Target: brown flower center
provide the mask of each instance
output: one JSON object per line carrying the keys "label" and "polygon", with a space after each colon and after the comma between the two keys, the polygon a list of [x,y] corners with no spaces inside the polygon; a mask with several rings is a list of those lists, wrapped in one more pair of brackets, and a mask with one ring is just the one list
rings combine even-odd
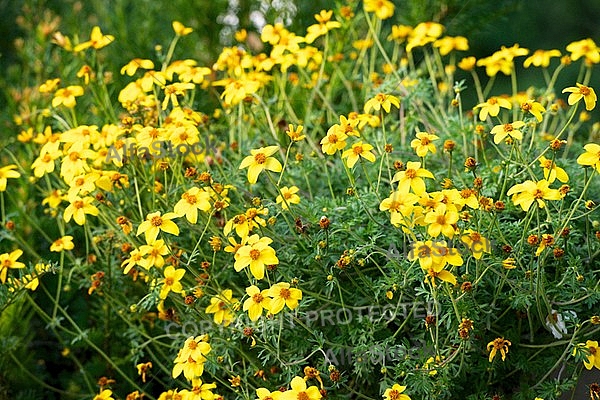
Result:
{"label": "brown flower center", "polygon": [[267,156],[263,153],[259,153],[254,156],[254,158],[255,162],[259,164],[264,164],[266,161]]}
{"label": "brown flower center", "polygon": [[252,249],[251,251],[250,249],[249,255],[252,260],[256,260],[259,259],[260,255],[261,255],[260,251],[256,249]]}

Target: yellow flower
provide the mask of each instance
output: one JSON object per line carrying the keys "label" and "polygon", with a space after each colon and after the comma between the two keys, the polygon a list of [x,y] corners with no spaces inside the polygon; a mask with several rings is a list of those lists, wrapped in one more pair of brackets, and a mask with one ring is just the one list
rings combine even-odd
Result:
{"label": "yellow flower", "polygon": [[85,90],[80,86],[67,86],[69,87],[59,89],[54,93],[54,97],[52,101],[52,106],[57,107],[63,105],[68,108],[72,108],[76,106],[76,101],[75,97],[83,96]]}
{"label": "yellow flower", "polygon": [[147,59],[134,58],[121,68],[120,72],[122,75],[125,74],[129,76],[133,76],[138,69],[138,68],[142,68],[148,70],[154,69],[154,64],[151,60]]}
{"label": "yellow flower", "polygon": [[298,125],[295,129],[293,124],[289,124],[288,129],[285,133],[286,133],[291,140],[295,142],[305,139],[305,135],[301,134],[303,127],[302,125]]}
{"label": "yellow flower", "polygon": [[283,392],[276,390],[272,392],[265,388],[257,388],[256,391],[256,395],[258,396],[258,400],[279,400],[281,395]]}
{"label": "yellow flower", "polygon": [[248,173],[247,175],[249,183],[254,184],[256,183],[259,175],[263,170],[267,170],[275,172],[280,172],[282,169],[282,165],[278,160],[271,156],[279,150],[279,146],[274,145],[257,149],[251,149],[251,155],[244,158],[239,168],[240,169],[248,168]]}
{"label": "yellow flower", "polygon": [[286,185],[280,189],[281,195],[277,196],[276,201],[277,205],[281,203],[281,207],[285,210],[287,210],[290,204],[300,204],[300,198],[297,194],[299,188],[295,186],[291,186],[289,189]]}
{"label": "yellow flower", "polygon": [[600,174],[600,144],[590,143],[584,146],[585,152],[577,157],[577,163],[584,166],[589,166],[594,167]]}
{"label": "yellow flower", "polygon": [[180,199],[174,207],[174,213],[180,217],[185,215],[186,219],[193,224],[197,223],[198,210],[205,212],[211,211],[210,194],[206,191],[197,187],[192,187],[182,194]]}
{"label": "yellow flower", "polygon": [[532,65],[537,67],[541,67],[546,68],[550,65],[550,59],[553,57],[560,57],[562,53],[558,50],[554,49],[552,50],[537,50],[529,57],[524,60],[523,67],[527,68]]}
{"label": "yellow flower", "polygon": [[538,122],[541,122],[543,118],[542,115],[546,110],[540,103],[530,99],[522,103],[521,104],[521,110],[526,113],[528,112],[534,116]]}
{"label": "yellow flower", "polygon": [[578,41],[572,42],[566,46],[566,50],[571,52],[571,59],[575,61],[584,56],[587,64],[595,64],[600,62],[600,50],[592,39],[588,38]]}
{"label": "yellow flower", "polygon": [[474,68],[476,64],[476,58],[472,56],[462,58],[457,65],[459,68],[465,71],[472,71]]}
{"label": "yellow flower", "polygon": [[421,162],[407,162],[406,166],[406,170],[397,172],[393,177],[392,182],[398,182],[398,186],[397,190],[402,193],[408,193],[411,188],[415,194],[420,195],[426,192],[426,188],[424,180],[421,178],[427,178],[434,179],[434,175],[429,171],[421,167]]}
{"label": "yellow flower", "polygon": [[544,178],[550,183],[554,182],[557,178],[560,182],[564,183],[568,182],[569,178],[565,170],[557,166],[554,160],[548,159],[544,156],[540,156],[539,161],[544,173]]}
{"label": "yellow flower", "polygon": [[7,275],[8,269],[18,269],[25,268],[25,264],[16,260],[23,254],[23,250],[17,249],[10,253],[6,253],[0,254],[0,281],[5,284]]}
{"label": "yellow flower", "polygon": [[162,110],[166,110],[170,101],[174,107],[179,107],[179,104],[177,96],[180,95],[185,95],[185,90],[191,90],[195,88],[194,84],[190,82],[185,83],[183,82],[176,82],[169,85],[164,86],[163,88],[165,95],[165,97],[162,103]]}
{"label": "yellow flower", "polygon": [[161,216],[161,211],[156,211],[158,212],[151,213],[146,216],[146,220],[141,223],[138,228],[137,233],[138,236],[143,233],[145,234],[146,243],[153,243],[156,239],[160,231],[163,231],[178,236],[179,234],[179,228],[171,219],[178,217],[178,215],[174,213],[167,213]]}
{"label": "yellow flower", "polygon": [[374,12],[379,19],[383,20],[392,17],[394,13],[395,6],[391,1],[387,0],[364,0],[364,10],[367,12]]}
{"label": "yellow flower", "polygon": [[368,113],[372,110],[378,111],[382,108],[387,113],[389,113],[393,104],[398,109],[400,105],[400,100],[395,96],[387,94],[382,93],[378,93],[376,96],[370,99],[365,103],[364,108],[364,113]]}
{"label": "yellow flower", "polygon": [[177,36],[185,36],[193,32],[193,29],[189,27],[185,27],[181,22],[177,21],[173,21],[172,23],[172,27]]}
{"label": "yellow flower", "polygon": [[406,386],[400,386],[399,384],[395,384],[390,388],[386,389],[383,395],[384,399],[385,400],[411,400],[411,398],[407,395],[402,393],[406,390]]}
{"label": "yellow flower", "polygon": [[328,131],[326,136],[320,141],[322,147],[322,151],[326,154],[333,155],[339,150],[345,149],[347,136],[344,132],[339,132],[335,125],[330,127]]}
{"label": "yellow flower", "polygon": [[183,287],[180,281],[183,277],[185,273],[185,269],[181,268],[176,270],[172,265],[165,267],[164,274],[164,279],[160,281],[163,285],[160,292],[159,297],[161,299],[165,299],[170,291],[177,293],[184,293]]}
{"label": "yellow flower", "polygon": [[535,200],[539,208],[544,208],[545,204],[544,200],[559,200],[563,198],[558,189],[549,189],[549,183],[546,179],[536,182],[529,180],[511,187],[507,193],[508,196],[513,196],[512,200],[515,206],[521,206],[523,210],[527,212]]}
{"label": "yellow flower", "polygon": [[54,241],[50,247],[50,251],[53,252],[61,252],[65,250],[71,250],[74,248],[73,237],[74,236],[66,235]]}
{"label": "yellow flower", "polygon": [[263,309],[269,310],[271,300],[268,296],[268,289],[261,291],[257,286],[253,285],[245,289],[249,298],[244,301],[243,307],[243,311],[248,311],[248,314],[251,321],[255,321],[262,315]]}
{"label": "yellow flower", "polygon": [[351,168],[358,162],[361,157],[373,163],[376,159],[375,156],[371,151],[373,148],[373,146],[369,144],[364,144],[360,141],[352,145],[352,148],[347,150],[342,153],[342,159],[346,158],[347,167]]}
{"label": "yellow flower", "polygon": [[82,198],[76,196],[69,199],[70,205],[65,209],[63,217],[65,222],[69,222],[73,218],[75,222],[79,225],[84,225],[86,221],[85,214],[93,215],[95,216],[99,214],[99,210],[95,206],[91,204],[94,200],[94,198],[89,196]]}
{"label": "yellow flower", "polygon": [[104,47],[108,45],[114,41],[114,36],[110,35],[104,35],[98,26],[94,26],[91,33],[90,40],[79,44],[74,47],[74,52],[78,52],[86,49],[91,47],[95,49],[99,49]]}
{"label": "yellow flower", "polygon": [[441,234],[451,239],[455,233],[455,224],[458,222],[459,216],[455,206],[446,206],[444,203],[439,206],[425,215],[424,222],[429,225],[428,228],[428,234],[435,238]]}
{"label": "yellow flower", "polygon": [[444,56],[448,54],[454,50],[465,51],[469,49],[468,42],[467,38],[462,36],[452,37],[447,36],[437,40],[433,44],[433,46],[439,48],[440,55]]}
{"label": "yellow flower", "polygon": [[487,344],[487,350],[490,351],[489,358],[489,362],[492,362],[497,352],[500,351],[503,362],[504,361],[508,352],[508,348],[511,344],[511,342],[503,338],[497,338]]}
{"label": "yellow flower", "polygon": [[101,393],[95,396],[93,400],[114,400],[114,398],[112,396],[112,391],[107,389],[103,389]]}
{"label": "yellow flower", "polygon": [[587,340],[585,346],[589,352],[589,355],[587,355],[587,360],[584,361],[584,365],[586,369],[590,370],[594,367],[600,370],[600,348],[597,341],[593,341]]}
{"label": "yellow flower", "polygon": [[4,167],[0,168],[0,192],[2,192],[6,190],[7,183],[7,179],[12,178],[10,179],[18,178],[21,176],[19,172],[13,170],[17,168],[17,165],[13,164],[11,164]]}
{"label": "yellow flower", "polygon": [[272,298],[269,311],[273,314],[277,314],[286,306],[292,310],[298,307],[298,301],[302,299],[302,293],[300,289],[295,288],[291,288],[289,283],[285,282],[280,282],[271,286],[268,290],[268,295]]}
{"label": "yellow flower", "polygon": [[482,121],[486,120],[488,115],[494,117],[498,115],[500,111],[500,107],[508,109],[512,109],[512,105],[510,101],[504,98],[500,97],[490,97],[486,102],[478,104],[473,109],[481,108],[479,112],[479,119]]}
{"label": "yellow flower", "polygon": [[[165,261],[163,256],[169,253],[169,248],[162,239],[158,239],[148,244],[140,246],[139,250],[140,256],[148,256],[138,261],[137,260],[137,264],[148,270],[153,266],[161,269],[164,265]],[[133,259],[133,252],[130,254]]]}
{"label": "yellow flower", "polygon": [[410,144],[415,151],[418,157],[422,158],[426,156],[428,152],[435,154],[436,150],[435,144],[432,142],[440,138],[436,135],[425,132],[416,132],[416,139],[413,139]]}
{"label": "yellow flower", "polygon": [[597,100],[597,96],[593,88],[576,83],[577,87],[570,87],[563,89],[562,94],[567,92],[571,93],[567,100],[569,105],[573,105],[579,101],[583,98],[586,106],[586,110],[590,111],[595,107]]}
{"label": "yellow flower", "polygon": [[330,21],[333,14],[332,10],[327,11],[322,9],[319,14],[315,14],[314,16],[318,23],[310,26],[307,29],[307,34],[305,37],[306,43],[310,44],[318,37],[327,34],[327,32],[333,29],[341,27],[341,23],[334,21]]}
{"label": "yellow flower", "polygon": [[478,260],[481,259],[484,253],[491,253],[491,243],[488,239],[484,237],[478,232],[474,231],[470,229],[465,229],[461,238],[461,240],[471,252],[474,258]]}
{"label": "yellow flower", "polygon": [[264,278],[265,267],[269,265],[275,265],[279,263],[275,250],[268,245],[272,243],[272,239],[265,237],[259,238],[257,234],[248,237],[246,244],[239,248],[235,254],[234,259],[235,257],[234,269],[238,272],[247,267],[249,267],[252,274],[256,279],[260,280]]}
{"label": "yellow flower", "polygon": [[393,191],[388,198],[382,200],[379,207],[381,211],[390,211],[390,221],[395,227],[405,223],[405,219],[412,213],[415,203],[418,201],[419,197],[412,193],[402,193],[399,191]]}
{"label": "yellow flower", "polygon": [[524,134],[519,130],[526,125],[523,121],[515,121],[511,123],[501,124],[497,125],[492,128],[491,132],[494,136],[494,143],[498,144],[502,141],[508,136],[514,139],[518,140],[522,140]]}
{"label": "yellow flower", "polygon": [[231,310],[238,305],[238,299],[232,298],[232,289],[225,289],[218,295],[211,298],[211,304],[206,308],[205,312],[209,314],[214,314],[213,318],[215,323],[222,324],[226,327],[232,322],[235,316]]}

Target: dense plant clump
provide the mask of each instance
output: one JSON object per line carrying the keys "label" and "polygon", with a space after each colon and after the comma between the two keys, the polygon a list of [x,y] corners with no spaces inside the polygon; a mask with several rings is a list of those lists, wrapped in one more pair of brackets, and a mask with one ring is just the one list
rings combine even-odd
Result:
{"label": "dense plant clump", "polygon": [[[60,75],[42,76],[34,87],[13,89],[15,132],[4,133],[0,160],[0,327],[2,348],[0,382],[14,398],[23,382],[33,383],[32,393],[65,398],[311,400],[353,398],[394,400],[427,399],[555,399],[575,387],[582,370],[600,369],[600,221],[600,125],[594,123],[597,103],[592,74],[600,60],[600,49],[591,38],[569,43],[564,49],[530,50],[515,44],[480,60],[470,55],[467,37],[445,35],[445,26],[432,21],[410,26],[394,24],[395,6],[387,0],[368,0],[319,12],[304,33],[292,33],[281,23],[268,23],[256,39],[243,30],[235,34],[238,45],[224,48],[213,65],[201,65],[192,54],[175,58],[178,42],[187,40],[193,29],[174,20],[172,41],[152,54],[139,54],[115,71],[102,52],[126,39],[95,25],[89,36],[59,31],[56,23],[38,36],[38,52],[59,52]],[[538,70],[545,84],[533,88],[518,80],[518,67]],[[579,78],[566,88],[555,85],[564,70],[578,70]],[[506,94],[495,84],[506,77],[510,88]],[[600,397],[597,383],[589,386],[591,399]]]}

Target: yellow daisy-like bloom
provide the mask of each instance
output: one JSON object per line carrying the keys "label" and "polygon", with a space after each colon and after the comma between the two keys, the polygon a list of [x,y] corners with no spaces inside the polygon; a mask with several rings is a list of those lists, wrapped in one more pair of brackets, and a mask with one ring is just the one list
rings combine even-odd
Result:
{"label": "yellow daisy-like bloom", "polygon": [[137,263],[148,271],[152,266],[160,268],[164,267],[165,261],[163,256],[169,254],[169,248],[162,239],[158,239],[148,244],[140,246],[139,251],[141,255],[147,257],[138,261]]}
{"label": "yellow daisy-like bloom", "polygon": [[541,67],[545,68],[549,67],[550,59],[554,57],[561,57],[561,52],[556,49],[551,50],[536,50],[532,55],[525,59],[523,65],[525,68],[529,68],[532,65],[537,67]]}
{"label": "yellow daisy-like bloom", "polygon": [[97,216],[99,212],[98,208],[91,204],[94,200],[94,198],[89,196],[82,198],[76,196],[69,199],[70,205],[65,209],[63,217],[65,222],[69,222],[73,218],[75,222],[79,225],[84,225],[86,221],[86,214]]}
{"label": "yellow daisy-like bloom", "polygon": [[592,143],[588,143],[584,147],[585,152],[577,158],[577,163],[584,166],[590,166],[596,169],[600,174],[600,145]]}
{"label": "yellow daisy-like bloom", "polygon": [[300,204],[300,198],[297,194],[299,188],[295,186],[289,187],[285,186],[280,189],[282,195],[278,195],[276,199],[276,203],[279,204],[281,203],[281,207],[285,210],[287,210],[291,204]]}
{"label": "yellow daisy-like bloom", "polygon": [[378,111],[382,108],[387,113],[389,113],[393,104],[398,109],[400,105],[400,100],[395,96],[387,94],[382,93],[378,93],[376,96],[370,99],[365,103],[364,108],[364,112],[368,113],[372,110]]}
{"label": "yellow daisy-like bloom", "polygon": [[460,60],[457,65],[459,68],[465,71],[472,71],[475,67],[477,61],[475,57],[473,56],[468,56],[470,57],[465,57]]}
{"label": "yellow daisy-like bloom", "polygon": [[403,393],[406,389],[406,386],[402,386],[398,384],[394,384],[391,388],[386,389],[383,395],[384,399],[385,400],[411,400],[411,398],[407,395]]}
{"label": "yellow daisy-like bloom", "polygon": [[107,389],[103,389],[101,393],[95,396],[93,400],[114,400],[114,398],[112,396],[112,391]]}
{"label": "yellow daisy-like bloom", "polygon": [[198,210],[205,212],[211,211],[210,194],[206,191],[197,187],[193,187],[182,194],[181,199],[174,207],[174,213],[180,217],[185,215],[186,219],[193,224],[197,223]]}
{"label": "yellow daisy-like bloom", "polygon": [[208,314],[214,314],[213,319],[216,324],[222,324],[226,327],[232,323],[235,317],[232,310],[238,306],[238,299],[232,297],[232,289],[225,289],[218,295],[211,298],[211,304],[206,308],[205,312]]}
{"label": "yellow daisy-like bloom", "polygon": [[503,141],[506,137],[510,137],[517,140],[522,140],[524,134],[519,130],[526,125],[523,121],[515,121],[511,123],[497,125],[492,128],[491,132],[494,136],[494,143],[498,144]]}
{"label": "yellow daisy-like bloom", "polygon": [[84,91],[83,87],[74,85],[59,89],[55,93],[52,101],[52,107],[57,107],[63,105],[68,108],[73,108],[76,104],[76,100],[75,98],[83,95]]}
{"label": "yellow daisy-like bloom", "polygon": [[529,113],[533,115],[539,123],[543,119],[542,115],[546,110],[540,103],[530,99],[521,103],[521,110],[525,113]]}
{"label": "yellow daisy-like bloom", "polygon": [[333,29],[341,27],[341,23],[331,20],[333,14],[332,10],[327,11],[322,9],[319,14],[313,15],[318,23],[312,25],[307,28],[307,34],[305,37],[306,43],[310,44],[318,37],[327,34],[327,32]]}
{"label": "yellow daisy-like bloom", "polygon": [[373,163],[376,159],[375,155],[371,151],[373,148],[373,146],[369,144],[365,143],[363,145],[362,140],[352,145],[352,148],[347,150],[342,153],[342,158],[345,159],[348,167],[351,168],[358,162],[361,157]]}
{"label": "yellow daisy-like bloom", "polygon": [[110,35],[104,35],[101,31],[100,27],[94,26],[91,33],[90,40],[79,44],[74,47],[74,52],[79,52],[86,49],[91,47],[95,49],[99,49],[104,47],[108,45],[114,41],[114,36]]}
{"label": "yellow daisy-like bloom", "polygon": [[50,251],[53,252],[61,252],[65,250],[70,250],[74,249],[73,236],[67,235],[66,235],[54,241],[50,247]]}
{"label": "yellow daisy-like bloom", "polygon": [[281,393],[278,400],[320,400],[322,396],[317,386],[313,386],[307,387],[306,380],[298,376],[297,376],[292,379],[290,384],[291,388]]}
{"label": "yellow daisy-like bloom", "polygon": [[154,69],[154,64],[151,60],[147,59],[134,58],[121,68],[120,72],[122,75],[125,74],[129,76],[133,76],[138,69],[141,68],[148,70]]}
{"label": "yellow daisy-like bloom", "polygon": [[240,169],[248,168],[247,176],[249,183],[254,184],[256,183],[259,175],[263,170],[267,170],[275,172],[280,172],[282,169],[282,165],[278,160],[271,156],[279,150],[279,146],[275,145],[251,150],[251,155],[244,158],[239,168]]}
{"label": "yellow daisy-like bloom", "polygon": [[367,12],[374,12],[379,19],[383,20],[392,17],[394,13],[395,6],[391,1],[387,0],[364,0],[364,10]]}
{"label": "yellow daisy-like bloom", "polygon": [[289,129],[285,132],[292,141],[297,142],[303,140],[306,136],[301,133],[302,132],[304,127],[302,125],[298,125],[295,129],[293,124],[289,124],[288,128]]}
{"label": "yellow daisy-like bloom", "polygon": [[193,28],[187,27],[184,26],[181,22],[177,21],[173,21],[172,23],[172,27],[177,36],[185,36],[193,32]]}
{"label": "yellow daisy-like bloom", "polygon": [[412,193],[402,193],[398,191],[393,191],[388,198],[382,200],[379,207],[381,211],[390,211],[390,222],[395,226],[403,225],[406,221],[406,218],[412,213],[415,203],[419,200],[418,196]]}
{"label": "yellow daisy-like bloom", "polygon": [[461,240],[469,250],[475,259],[480,260],[485,253],[491,253],[491,241],[484,237],[478,232],[474,231],[470,229],[465,229],[461,238]]}
{"label": "yellow daisy-like bloom", "polygon": [[445,204],[441,204],[440,206],[426,214],[424,221],[428,226],[428,234],[433,237],[437,237],[441,234],[451,239],[454,235],[456,230],[455,225],[458,222],[459,218],[458,212],[454,206],[446,206]]}
{"label": "yellow daisy-like bloom", "polygon": [[258,400],[279,400],[281,395],[283,392],[277,390],[273,392],[272,392],[265,388],[257,388],[256,391],[256,395],[258,396]]}
{"label": "yellow daisy-like bloom", "polygon": [[571,53],[571,59],[575,61],[584,56],[587,64],[593,64],[600,63],[600,49],[592,39],[588,38],[578,41],[572,42],[566,46],[566,50]]}
{"label": "yellow daisy-like bloom", "polygon": [[503,361],[504,361],[508,352],[508,347],[511,346],[511,342],[503,338],[497,338],[487,344],[487,350],[490,351],[489,358],[489,362],[492,362],[494,358],[498,351],[500,352]]}
{"label": "yellow daisy-like bloom", "polygon": [[330,127],[328,131],[326,136],[320,141],[322,147],[322,151],[326,154],[331,155],[335,154],[338,150],[342,150],[346,147],[346,143],[347,135],[337,129],[335,124],[334,126]]}
{"label": "yellow daisy-like bloom", "polygon": [[478,104],[473,108],[475,109],[480,108],[479,113],[479,120],[484,121],[488,116],[496,117],[499,113],[501,107],[507,109],[512,109],[512,103],[508,99],[500,97],[490,97],[486,102]]}
{"label": "yellow daisy-like bloom", "polygon": [[249,298],[244,301],[243,306],[243,311],[248,311],[248,314],[251,321],[256,321],[261,316],[264,309],[269,310],[271,300],[268,296],[269,289],[261,291],[257,286],[253,285],[245,289]]}
{"label": "yellow daisy-like bloom", "polygon": [[0,168],[0,192],[2,192],[6,190],[7,183],[7,179],[11,179],[18,178],[21,176],[19,172],[15,171],[18,165],[12,164],[4,167]]}
{"label": "yellow daisy-like bloom", "polygon": [[153,243],[156,239],[160,231],[162,231],[178,236],[179,234],[179,227],[171,220],[179,216],[174,213],[166,213],[161,216],[161,211],[156,211],[158,212],[151,213],[146,216],[146,220],[139,225],[136,235],[145,234],[146,243]]}
{"label": "yellow daisy-like bloom", "polygon": [[590,370],[594,367],[600,370],[600,348],[598,342],[589,340],[584,345],[580,343],[580,346],[585,347],[589,351],[589,355],[587,355],[587,359],[583,361],[586,369]]}
{"label": "yellow daisy-like bloom", "polygon": [[544,173],[544,178],[550,183],[554,182],[557,178],[560,182],[564,183],[568,182],[569,178],[565,170],[557,166],[554,161],[543,156],[540,156],[539,161]]}
{"label": "yellow daisy-like bloom", "polygon": [[25,268],[25,264],[16,260],[23,254],[23,250],[17,249],[10,253],[6,253],[0,254],[0,281],[5,284],[7,275],[9,269],[18,269]]}
{"label": "yellow daisy-like bloom", "polygon": [[439,49],[440,55],[444,56],[448,54],[454,50],[465,51],[469,50],[468,39],[462,36],[452,37],[447,36],[433,42],[433,46]]}
{"label": "yellow daisy-like bloom", "polygon": [[246,245],[239,248],[236,252],[234,258],[235,258],[234,269],[238,272],[247,267],[249,267],[252,274],[256,279],[260,280],[264,278],[265,267],[269,265],[275,265],[279,263],[275,250],[268,245],[272,243],[272,239],[266,237],[260,238],[256,234],[248,237]]}
{"label": "yellow daisy-like bloom", "polygon": [[593,88],[577,83],[576,82],[577,87],[570,87],[563,89],[562,93],[571,93],[568,98],[567,101],[569,105],[573,105],[579,101],[583,98],[587,110],[589,111],[594,109],[597,101],[597,96]]}
{"label": "yellow daisy-like bloom", "polygon": [[164,274],[164,279],[160,282],[164,284],[163,285],[160,292],[159,297],[161,299],[165,299],[169,292],[180,293],[184,293],[183,287],[180,281],[183,277],[185,273],[185,269],[181,268],[176,270],[172,265],[165,267]]}
{"label": "yellow daisy-like bloom", "polygon": [[416,195],[420,195],[426,192],[426,186],[423,178],[435,179],[433,174],[429,171],[421,167],[421,162],[407,162],[406,166],[406,170],[397,172],[393,177],[392,182],[398,182],[398,191],[402,193],[408,193],[411,188]]}
{"label": "yellow daisy-like bloom", "polygon": [[415,151],[418,157],[424,158],[429,152],[436,154],[436,149],[435,144],[432,142],[440,138],[436,135],[425,132],[416,132],[416,139],[413,139],[410,144]]}
{"label": "yellow daisy-like bloom", "polygon": [[298,303],[302,298],[302,290],[295,288],[291,288],[289,283],[285,282],[280,282],[271,286],[268,290],[268,295],[272,298],[269,311],[273,314],[278,314],[286,305],[291,310],[292,310],[298,307]]}
{"label": "yellow daisy-like bloom", "polygon": [[508,196],[513,196],[512,200],[515,206],[521,206],[523,210],[527,212],[533,203],[537,202],[538,207],[544,208],[545,204],[544,200],[559,200],[563,198],[559,190],[549,188],[549,183],[546,179],[536,182],[529,180],[511,187],[507,193]]}

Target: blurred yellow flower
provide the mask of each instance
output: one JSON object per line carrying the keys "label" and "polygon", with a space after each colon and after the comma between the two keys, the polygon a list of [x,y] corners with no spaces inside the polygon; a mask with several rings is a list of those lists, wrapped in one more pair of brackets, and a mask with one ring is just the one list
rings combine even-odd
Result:
{"label": "blurred yellow flower", "polygon": [[370,99],[365,103],[364,108],[364,112],[368,113],[372,110],[379,111],[382,107],[385,112],[389,113],[393,104],[398,109],[400,105],[400,100],[395,96],[387,94],[382,93],[378,93],[376,96]]}
{"label": "blurred yellow flower", "polygon": [[13,164],[11,164],[0,168],[0,192],[6,191],[7,181],[7,179],[13,179],[18,178],[22,175],[18,172],[14,170],[17,169],[17,165]]}
{"label": "blurred yellow flower", "polygon": [[550,63],[550,59],[554,57],[561,57],[561,52],[556,49],[551,50],[537,50],[530,56],[524,60],[523,67],[527,68],[533,65],[533,66],[547,68]]}
{"label": "blurred yellow flower", "polygon": [[86,49],[91,47],[95,49],[100,49],[108,45],[114,41],[114,36],[110,35],[105,35],[101,32],[100,27],[94,25],[90,36],[90,40],[79,44],[74,47],[74,52],[79,52]]}
{"label": "blurred yellow flower", "polygon": [[10,253],[6,253],[0,254],[0,281],[4,284],[6,281],[7,273],[9,269],[18,269],[25,268],[25,264],[16,260],[23,254],[23,250],[17,249]]}
{"label": "blurred yellow flower", "polygon": [[54,241],[50,247],[50,251],[55,252],[61,252],[65,250],[70,250],[74,249],[73,236],[69,235],[66,235]]}
{"label": "blurred yellow flower", "polygon": [[585,39],[569,43],[565,49],[571,53],[570,58],[574,61],[578,60],[579,58],[584,57],[587,64],[595,64],[600,62],[600,48],[596,44],[591,38]]}
{"label": "blurred yellow flower", "polygon": [[57,107],[63,105],[68,108],[73,108],[76,104],[76,97],[82,96],[84,93],[84,89],[80,86],[67,86],[69,87],[59,89],[54,93],[54,97],[52,101],[52,106]]}
{"label": "blurred yellow flower", "polygon": [[383,20],[392,17],[394,13],[395,6],[391,1],[387,0],[364,0],[364,10],[367,12],[374,12],[379,19]]}
{"label": "blurred yellow flower", "polygon": [[193,28],[189,27],[185,27],[181,22],[177,21],[173,21],[172,23],[172,27],[177,36],[185,36],[193,32]]}
{"label": "blurred yellow flower", "polygon": [[499,97],[490,97],[486,102],[477,104],[474,109],[480,108],[479,115],[479,119],[482,121],[486,120],[488,115],[494,117],[498,115],[500,111],[500,107],[507,109],[512,109],[512,103],[505,98]]}
{"label": "blurred yellow flower", "polygon": [[584,166],[590,166],[596,169],[596,171],[600,173],[600,144],[590,143],[584,146],[585,152],[578,156],[577,163]]}
{"label": "blurred yellow flower", "polygon": [[590,111],[595,107],[597,100],[597,96],[593,88],[577,83],[576,82],[577,87],[570,87],[563,89],[562,93],[570,92],[570,94],[567,101],[569,105],[573,105],[579,101],[583,98],[586,106],[586,110]]}

